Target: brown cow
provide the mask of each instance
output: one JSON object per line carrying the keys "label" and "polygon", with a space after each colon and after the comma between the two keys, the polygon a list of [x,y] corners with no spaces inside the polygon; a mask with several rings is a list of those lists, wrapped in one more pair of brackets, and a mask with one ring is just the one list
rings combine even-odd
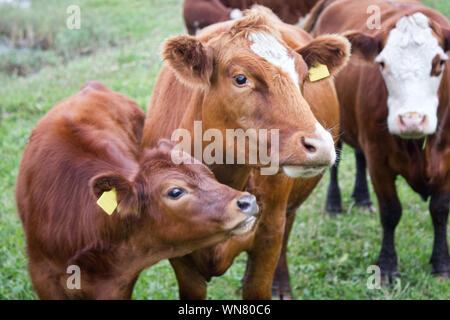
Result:
{"label": "brown cow", "polygon": [[[338,104],[333,82],[329,79],[310,83],[307,70],[317,62],[326,64],[333,75],[347,62],[349,55],[349,43],[343,38],[335,36],[325,36],[314,39],[300,29],[283,23],[265,8],[259,7],[248,12],[244,19],[216,24],[207,28],[196,38],[189,36],[181,36],[168,40],[164,46],[163,55],[167,63],[163,66],[155,86],[144,128],[143,147],[154,146],[161,137],[170,138],[176,128],[183,128],[194,134],[196,130],[195,121],[201,121],[203,131],[214,129],[219,132],[240,129],[244,130],[279,129],[279,160],[283,172],[292,177],[316,177],[312,179],[300,179],[296,194],[290,195],[294,180],[282,174],[272,175],[261,175],[255,170],[250,189],[260,196],[263,209],[255,232],[249,237],[233,237],[228,241],[208,249],[199,250],[188,256],[171,260],[179,283],[181,298],[201,299],[206,297],[206,283],[213,276],[222,275],[229,267],[236,256],[244,250],[249,253],[248,267],[243,288],[243,296],[247,299],[270,299],[274,273],[281,250],[286,222],[286,210],[289,197],[289,211],[293,212],[314,187],[320,175],[336,159],[333,138],[323,127],[329,128],[338,126]],[[219,181],[240,190],[246,189],[252,169],[260,167],[261,163],[252,164],[248,161],[242,164],[211,164],[211,168]],[[245,160],[249,158],[249,147],[245,151]],[[188,147],[198,149],[192,141]],[[284,263],[279,270],[287,272]],[[283,281],[289,280],[284,272]]]}
{"label": "brown cow", "polygon": [[[335,81],[341,106],[342,140],[361,152],[363,161],[365,156],[373,185],[378,199],[383,230],[383,240],[378,262],[383,274],[390,278],[397,273],[397,257],[394,244],[394,233],[402,212],[395,185],[397,175],[403,176],[414,191],[420,194],[424,200],[430,198],[430,211],[434,228],[434,246],[430,261],[433,268],[433,273],[448,277],[450,270],[450,262],[447,240],[447,227],[450,192],[450,65],[446,51],[450,51],[450,23],[444,16],[416,1],[386,1],[382,0],[350,1],[343,0],[329,3],[311,20],[315,20],[314,34],[335,33],[344,33],[352,43],[356,55]],[[377,5],[381,13],[381,28],[370,30],[366,22],[369,16],[366,12],[369,5]],[[363,185],[367,190],[366,181],[361,180],[355,191]],[[340,200],[338,196],[331,194],[329,200]],[[360,161],[359,171],[365,170]],[[331,193],[335,193],[337,188],[330,188]],[[364,58],[370,63],[362,63]],[[332,184],[338,185],[335,178]]]}
{"label": "brown cow", "polygon": [[[161,260],[184,255],[204,246],[210,246],[237,234],[244,234],[252,228],[258,208],[254,196],[234,190],[217,182],[208,168],[200,163],[189,165],[174,165],[171,157],[172,143],[162,141],[156,149],[144,149],[140,157],[140,141],[145,115],[138,105],[124,96],[109,90],[100,83],[92,82],[84,86],[81,92],[60,102],[36,125],[25,149],[16,186],[16,201],[26,234],[29,269],[34,288],[41,299],[81,298],[86,299],[130,299],[134,285],[141,271]],[[114,187],[117,192],[118,208],[108,216],[96,203],[97,198]],[[70,286],[68,271],[73,272],[78,266],[81,278],[78,288]]]}
{"label": "brown cow", "polygon": [[193,35],[200,30],[212,24],[232,19],[237,19],[242,17],[242,10],[249,9],[256,4],[262,5],[269,8],[284,22],[290,24],[301,24],[301,19],[304,18],[319,0],[185,0],[183,10],[183,16],[189,34]]}

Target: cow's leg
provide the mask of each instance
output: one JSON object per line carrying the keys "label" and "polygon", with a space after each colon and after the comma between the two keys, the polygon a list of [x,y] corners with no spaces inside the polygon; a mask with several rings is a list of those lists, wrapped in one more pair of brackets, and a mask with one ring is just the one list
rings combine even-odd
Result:
{"label": "cow's leg", "polygon": [[358,207],[372,211],[374,210],[372,204],[370,197],[367,180],[366,171],[366,160],[363,152],[359,149],[355,149],[356,171],[356,178],[355,183],[354,190],[351,196],[355,199],[355,202]]}
{"label": "cow's leg", "polygon": [[283,175],[277,175],[273,176],[259,176],[257,188],[262,191],[263,196],[262,213],[259,219],[252,246],[248,251],[248,270],[244,280],[243,291],[243,298],[252,300],[257,299],[270,299],[273,279],[276,268],[282,247],[286,218],[286,208],[289,192],[292,186],[293,180]]}
{"label": "cow's leg", "polygon": [[283,239],[283,244],[280,256],[275,273],[274,280],[272,286],[272,297],[277,299],[284,300],[292,300],[292,296],[290,284],[290,279],[287,258],[287,247],[290,234],[295,219],[295,215],[296,209],[288,209],[287,212],[285,231]]}
{"label": "cow's leg", "polygon": [[[328,189],[326,203],[326,211],[331,214],[337,214],[342,212],[342,208],[341,197],[340,189],[338,183],[338,173],[339,157],[338,157],[335,164],[330,168],[330,183]],[[338,140],[337,147],[338,150],[342,150],[342,142]]]}
{"label": "cow's leg", "polygon": [[430,211],[434,228],[434,241],[432,255],[430,261],[433,268],[432,272],[437,275],[441,276],[445,278],[449,278],[450,272],[450,260],[447,239],[447,227],[449,211],[449,194],[435,194],[431,196],[430,205]]}
{"label": "cow's leg", "polygon": [[369,168],[374,188],[379,202],[380,216],[383,232],[382,245],[378,260],[378,264],[381,270],[382,275],[387,277],[391,281],[393,276],[395,276],[397,272],[397,256],[395,248],[395,243],[394,239],[395,229],[399,222],[401,217],[402,211],[401,205],[396,191],[395,182],[395,174],[390,171],[390,169],[383,166],[381,161],[376,161],[374,158],[373,163],[370,163]]}
{"label": "cow's leg", "polygon": [[178,283],[179,289],[179,296],[181,300],[202,300],[206,299],[207,291],[207,283],[204,277],[200,273],[196,267],[190,256],[185,256],[183,257],[170,259],[170,262],[175,272]]}

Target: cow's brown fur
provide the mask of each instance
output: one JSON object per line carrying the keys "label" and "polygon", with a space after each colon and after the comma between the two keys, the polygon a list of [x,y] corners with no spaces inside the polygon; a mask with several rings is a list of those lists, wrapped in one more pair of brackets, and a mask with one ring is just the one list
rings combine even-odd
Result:
{"label": "cow's brown fur", "polygon": [[[306,80],[308,65],[300,55],[296,56],[296,63],[299,74],[303,96],[299,95],[299,90],[279,76],[280,72],[249,51],[249,43],[245,36],[252,30],[264,30],[271,33],[290,48],[305,52],[316,44],[309,35],[297,28],[283,23],[261,8],[247,13],[246,17],[236,22],[226,22],[208,27],[196,39],[214,55],[214,70],[210,79],[210,85],[203,85],[196,88],[184,84],[185,80],[174,74],[184,72],[182,78],[194,75],[169,61],[162,68],[153,93],[144,130],[143,146],[153,146],[159,137],[169,138],[174,130],[180,127],[192,130],[194,120],[203,120],[203,129],[216,128],[220,130],[240,128],[234,117],[258,106],[257,112],[245,117],[252,128],[280,128],[280,162],[302,163],[304,159],[296,141],[291,139],[290,135],[296,136],[298,131],[304,134],[313,129],[311,123],[316,119],[326,128],[331,128],[333,133],[337,133],[339,120],[337,99],[332,79],[328,79],[313,83]],[[229,267],[237,255],[243,251],[249,252],[249,260],[243,290],[243,298],[260,299],[270,299],[272,281],[284,238],[286,247],[288,232],[285,237],[286,211],[288,207],[288,227],[292,224],[295,211],[312,190],[321,177],[294,180],[284,175],[262,176],[250,166],[224,165],[211,165],[212,169],[218,180],[240,190],[247,188],[260,197],[262,212],[255,231],[252,235],[244,237],[234,237],[223,243],[207,249],[199,250],[188,256],[171,260],[179,283],[181,299],[202,299],[206,297],[206,283],[213,276],[222,275]],[[234,98],[228,96],[231,89],[228,78],[222,76],[229,67],[229,61],[238,61],[244,74],[251,74],[248,70],[254,70],[260,79],[261,90],[268,90],[267,101],[252,100],[250,96],[243,101],[239,95]],[[331,72],[335,72],[346,63],[348,56],[347,45],[336,37],[329,37],[329,43],[334,43],[337,50],[330,60]],[[289,285],[284,250],[276,287],[283,287],[283,294],[289,294]],[[331,54],[325,47],[319,47],[323,54]],[[165,56],[169,57],[166,44]],[[168,44],[172,47],[173,41],[169,40]],[[327,41],[324,37],[317,42]],[[222,86],[221,90],[215,89]]]}
{"label": "cow's brown fur", "polygon": [[[44,116],[34,129],[24,152],[16,187],[16,200],[26,236],[29,270],[34,288],[41,299],[85,298],[90,299],[129,299],[138,276],[142,270],[163,259],[184,255],[203,246],[210,246],[228,238],[238,225],[248,217],[238,210],[235,200],[246,194],[217,183],[208,167],[201,164],[175,166],[171,160],[172,144],[163,141],[154,149],[145,149],[140,155],[140,143],[145,115],[141,108],[135,103],[124,96],[109,90],[99,82],[90,82],[77,94],[60,102]],[[119,206],[110,217],[96,203],[97,198],[112,188],[116,189]],[[69,276],[65,270],[71,265],[79,266],[81,273],[81,289],[69,288],[66,283]],[[174,186],[181,187],[189,191],[187,195],[177,200],[170,200],[166,191]]]}
{"label": "cow's brown fur", "polygon": [[[412,188],[425,199],[431,197],[430,210],[435,230],[435,239],[431,262],[433,266],[433,272],[447,276],[450,271],[450,261],[446,236],[450,193],[450,62],[446,60],[444,73],[439,91],[438,128],[436,132],[427,138],[426,147],[422,150],[423,140],[405,140],[390,134],[387,129],[386,120],[388,111],[387,104],[388,93],[378,64],[372,61],[385,44],[390,31],[399,19],[405,16],[420,12],[429,18],[433,34],[444,49],[448,51],[450,23],[444,16],[416,1],[407,0],[399,1],[372,0],[364,1],[349,1],[344,0],[334,2],[324,8],[318,16],[313,35],[331,33],[344,33],[352,43],[355,56],[341,74],[337,78],[336,85],[340,102],[341,116],[342,140],[353,147],[362,150],[367,160],[368,167],[379,203],[381,219],[384,231],[383,243],[378,262],[384,274],[391,275],[397,271],[397,260],[394,244],[394,230],[401,217],[401,207],[395,185],[395,178],[399,175],[403,176]],[[368,5],[378,5],[381,10],[382,30],[369,30],[366,25]],[[442,72],[435,61],[432,73],[438,74]],[[370,63],[361,63],[361,57],[367,59]]]}
{"label": "cow's brown fur", "polygon": [[194,35],[197,30],[202,29],[212,24],[224,21],[229,20],[232,9],[237,9],[244,10],[249,9],[256,4],[264,6],[271,9],[283,22],[290,24],[294,24],[298,23],[301,17],[305,17],[311,10],[318,0],[185,0],[183,10],[183,14],[186,26],[189,34]]}

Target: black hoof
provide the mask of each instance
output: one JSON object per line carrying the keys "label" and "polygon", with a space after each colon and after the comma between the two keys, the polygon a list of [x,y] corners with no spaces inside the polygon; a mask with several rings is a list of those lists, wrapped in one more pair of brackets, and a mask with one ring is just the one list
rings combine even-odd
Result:
{"label": "black hoof", "polygon": [[293,298],[289,290],[280,290],[276,288],[272,288],[272,299],[275,300],[293,300]]}
{"label": "black hoof", "polygon": [[288,279],[274,279],[274,281],[272,285],[272,299],[277,300],[293,300],[292,293],[291,295],[290,283]]}
{"label": "black hoof", "polygon": [[334,215],[342,213],[342,206],[339,204],[333,204],[327,203],[326,206],[325,211],[330,215]]}
{"label": "black hoof", "polygon": [[437,279],[441,281],[448,281],[450,278],[450,272],[444,271],[446,272],[433,272],[432,275]]}
{"label": "black hoof", "polygon": [[400,278],[400,277],[397,271],[391,271],[389,272],[382,272],[381,275],[381,285],[386,287],[390,287],[396,284],[396,280]]}
{"label": "black hoof", "polygon": [[359,202],[356,202],[355,205],[356,206],[360,209],[364,211],[371,212],[369,213],[373,213],[375,212],[375,208],[370,201],[368,203],[364,202],[363,203]]}

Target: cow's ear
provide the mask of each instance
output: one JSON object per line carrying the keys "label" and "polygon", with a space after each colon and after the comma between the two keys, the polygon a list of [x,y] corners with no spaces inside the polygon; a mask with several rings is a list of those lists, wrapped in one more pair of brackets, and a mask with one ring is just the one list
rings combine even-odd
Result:
{"label": "cow's ear", "polygon": [[373,62],[378,55],[382,50],[382,45],[385,35],[383,31],[381,31],[374,35],[369,35],[361,32],[355,31],[349,31],[342,34],[345,37],[350,41],[352,48],[352,54],[357,56],[369,62]]}
{"label": "cow's ear", "polygon": [[92,192],[96,199],[100,199],[105,193],[110,192],[101,202],[103,210],[108,211],[109,214],[113,214],[115,210],[123,217],[135,214],[138,214],[138,200],[137,193],[131,182],[119,173],[115,172],[108,172],[97,175],[90,180],[90,187]]}
{"label": "cow's ear", "polygon": [[181,35],[168,40],[164,44],[162,53],[163,59],[167,61],[169,65],[175,72],[179,80],[190,86],[207,86],[210,84],[210,80],[213,70],[213,61],[214,57],[212,48],[204,45],[194,37],[186,35]]}
{"label": "cow's ear", "polygon": [[350,53],[350,42],[343,37],[335,35],[324,35],[316,38],[305,46],[296,50],[302,57],[308,66],[310,68],[319,63],[327,66],[331,75],[335,74],[341,70],[345,66],[349,59]]}

